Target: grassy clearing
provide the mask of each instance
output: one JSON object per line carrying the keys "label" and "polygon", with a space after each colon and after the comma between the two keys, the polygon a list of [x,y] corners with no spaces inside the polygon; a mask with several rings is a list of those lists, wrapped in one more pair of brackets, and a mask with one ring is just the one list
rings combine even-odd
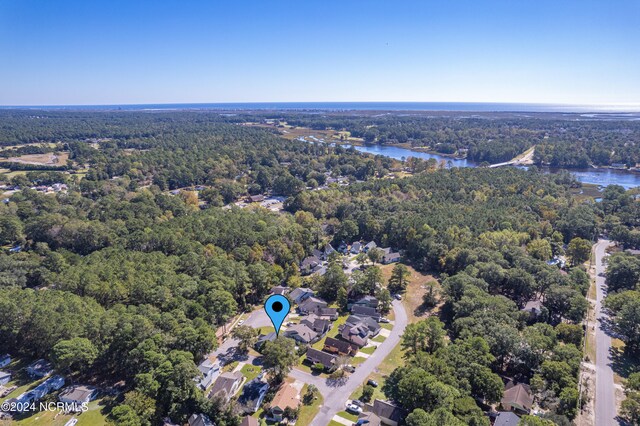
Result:
{"label": "grassy clearing", "polygon": [[[315,417],[323,403],[323,397],[318,391],[314,400],[311,405],[302,405],[300,411],[296,424],[302,425],[306,425],[310,424],[313,418]],[[309,385],[305,384],[301,392],[302,397],[306,394],[308,386]]]}
{"label": "grassy clearing", "polygon": [[241,369],[240,371],[242,375],[246,378],[247,382],[251,381],[259,375],[261,371],[261,369],[259,366],[255,366],[250,364],[245,364]]}
{"label": "grassy clearing", "polygon": [[223,366],[222,369],[223,372],[230,372],[234,370],[237,366],[240,363],[237,361],[233,361]]}
{"label": "grassy clearing", "polygon": [[343,424],[333,420],[332,419],[328,426],[344,426]]}
{"label": "grassy clearing", "polygon": [[372,339],[371,340],[375,342],[380,343],[384,342],[386,339],[385,337],[381,335],[378,335]]}
{"label": "grassy clearing", "polygon": [[368,346],[370,347],[365,347],[360,350],[360,352],[370,355],[374,353],[376,349],[376,347],[374,346]]}
{"label": "grassy clearing", "polygon": [[337,414],[337,415],[348,420],[355,422],[358,420],[358,415],[352,414],[346,411],[342,411],[338,413]]}

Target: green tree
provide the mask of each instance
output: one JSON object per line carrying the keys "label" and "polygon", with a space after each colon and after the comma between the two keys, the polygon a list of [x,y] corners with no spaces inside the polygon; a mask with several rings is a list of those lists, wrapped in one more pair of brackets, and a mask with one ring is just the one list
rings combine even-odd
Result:
{"label": "green tree", "polygon": [[408,284],[408,280],[410,273],[408,269],[405,265],[399,263],[394,266],[391,275],[389,279],[388,287],[391,293],[398,293],[403,292],[406,288]]}
{"label": "green tree", "polygon": [[272,342],[266,342],[263,351],[264,364],[265,368],[273,374],[276,382],[282,382],[291,369],[298,361],[298,357],[295,350],[295,341],[285,337],[279,337]]}
{"label": "green tree", "polygon": [[369,259],[374,265],[382,260],[384,253],[381,249],[380,249],[376,247],[371,249],[367,252],[367,255]]}
{"label": "green tree", "polygon": [[63,371],[88,371],[91,367],[98,355],[98,351],[91,341],[85,338],[75,338],[68,340],[61,340],[52,348],[52,359],[56,367]]}
{"label": "green tree", "polygon": [[258,330],[249,326],[241,325],[242,326],[237,326],[233,329],[232,333],[232,337],[239,340],[238,349],[241,353],[246,353],[255,343],[257,339],[258,335]]}
{"label": "green tree", "polygon": [[552,249],[551,245],[549,241],[545,239],[536,239],[529,242],[527,246],[527,250],[530,255],[535,258],[541,260],[546,261],[552,258]]}
{"label": "green tree", "polygon": [[591,243],[587,240],[582,238],[576,237],[569,242],[566,252],[570,259],[573,266],[578,265],[588,260],[590,256],[591,250]]}

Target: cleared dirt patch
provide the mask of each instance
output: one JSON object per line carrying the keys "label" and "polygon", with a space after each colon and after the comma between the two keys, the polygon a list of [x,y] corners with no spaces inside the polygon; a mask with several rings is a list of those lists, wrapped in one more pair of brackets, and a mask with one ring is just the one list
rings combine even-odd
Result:
{"label": "cleared dirt patch", "polygon": [[60,165],[65,165],[69,157],[69,153],[64,152],[62,153],[31,154],[16,157],[12,157],[7,159],[6,161],[26,164],[41,165],[55,166]]}

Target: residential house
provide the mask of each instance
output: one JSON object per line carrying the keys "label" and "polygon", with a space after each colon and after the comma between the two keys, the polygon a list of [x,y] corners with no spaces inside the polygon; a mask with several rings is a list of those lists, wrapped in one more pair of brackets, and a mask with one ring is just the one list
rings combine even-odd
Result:
{"label": "residential house", "polygon": [[327,337],[324,343],[323,351],[337,355],[349,356],[353,356],[359,351],[357,346],[345,341],[336,339],[331,337]]}
{"label": "residential house", "polygon": [[531,300],[527,302],[522,310],[523,311],[529,313],[530,317],[534,318],[538,316],[542,313],[542,301],[539,299],[534,299],[536,300]]}
{"label": "residential house", "polygon": [[258,378],[255,378],[245,385],[241,395],[238,400],[238,405],[243,413],[248,414],[255,413],[260,408],[269,388],[268,383],[262,381]]}
{"label": "residential house", "polygon": [[316,270],[318,266],[321,266],[322,262],[319,257],[313,256],[308,256],[301,262],[300,267],[300,272],[302,275],[306,275],[310,274]]}
{"label": "residential house", "polygon": [[316,309],[313,313],[320,318],[332,321],[334,321],[338,319],[338,312],[337,308],[333,308],[323,307],[325,308],[320,308]]}
{"label": "residential house", "polygon": [[237,393],[244,377],[240,372],[224,372],[226,373],[221,373],[214,383],[209,395],[210,399],[217,396],[223,398],[226,403]]}
{"label": "residential house", "polygon": [[3,371],[0,371],[0,385],[4,385],[11,381],[11,377],[12,377],[11,373]]}
{"label": "residential house", "polygon": [[379,321],[382,315],[374,308],[368,306],[360,305],[353,305],[350,312],[354,315],[371,317],[377,321]]}
{"label": "residential house", "polygon": [[11,358],[9,354],[3,354],[5,355],[0,355],[0,368],[7,366],[11,361]]}
{"label": "residential house", "polygon": [[396,252],[394,252],[389,249],[389,251],[384,254],[382,258],[382,263],[384,264],[388,264],[398,262],[400,261],[401,257],[400,253]]}
{"label": "residential house", "polygon": [[265,198],[264,195],[260,194],[256,195],[253,195],[246,198],[246,201],[250,203],[262,202]]}
{"label": "residential house", "polygon": [[299,304],[306,299],[310,297],[314,296],[315,293],[311,289],[307,288],[304,288],[300,287],[302,288],[297,288],[291,291],[288,298],[297,304]]}
{"label": "residential house", "polygon": [[192,414],[188,420],[188,422],[189,426],[215,426],[215,425],[209,418],[209,417],[204,414]]}
{"label": "residential house", "polygon": [[355,301],[349,303],[349,309],[350,309],[354,306],[365,306],[377,309],[379,302],[377,298],[373,296],[367,295],[366,295]]}
{"label": "residential house", "polygon": [[330,243],[329,243],[325,246],[323,254],[323,259],[325,260],[329,259],[330,255],[334,253],[336,253],[336,251]]}
{"label": "residential house", "polygon": [[341,332],[340,334],[342,338],[360,347],[365,346],[368,342],[369,334],[368,330],[366,326],[362,324],[350,325],[345,325],[341,327]]}
{"label": "residential house", "polygon": [[94,399],[98,391],[94,388],[89,386],[70,386],[61,392],[58,398],[60,402],[67,404],[71,404],[76,407],[71,411],[82,411],[82,405],[88,403]]}
{"label": "residential house", "polygon": [[330,371],[336,368],[335,364],[337,356],[336,355],[325,352],[309,347],[306,353],[306,360],[312,364],[321,363],[326,369]]}
{"label": "residential house", "polygon": [[370,250],[377,247],[376,243],[373,241],[371,241],[365,245],[363,249],[364,252],[366,253]]}
{"label": "residential house", "polygon": [[372,413],[376,415],[380,418],[381,424],[389,426],[397,426],[403,418],[404,418],[405,414],[404,410],[397,406],[396,406],[389,402],[376,399],[371,410]]}
{"label": "residential house", "polygon": [[277,333],[276,332],[272,332],[265,335],[260,335],[257,340],[256,345],[255,343],[254,347],[256,351],[261,352],[265,343],[269,341],[270,342],[271,342],[275,341],[277,337]]}
{"label": "residential house", "polygon": [[259,421],[257,418],[249,416],[245,416],[242,420],[240,424],[240,426],[259,426]]}
{"label": "residential house", "polygon": [[495,418],[493,426],[517,426],[520,422],[520,418],[512,412],[508,411],[506,412],[499,412]]}
{"label": "residential house", "polygon": [[313,330],[306,325],[302,324],[296,324],[288,328],[283,332],[283,336],[291,338],[302,344],[308,344],[313,343],[319,339],[318,333]]}
{"label": "residential house", "polygon": [[31,364],[27,368],[27,372],[30,377],[35,378],[42,378],[51,375],[53,372],[53,368],[51,363],[43,359],[39,359]]}
{"label": "residential house", "polygon": [[219,362],[207,358],[199,364],[197,368],[202,373],[202,377],[194,379],[202,390],[206,390],[217,378],[221,371],[221,367]]}
{"label": "residential house", "polygon": [[365,346],[368,342],[368,339],[377,335],[382,327],[371,317],[363,317],[351,315],[347,319],[344,325],[340,329],[340,333],[341,337],[349,342],[361,347]]}
{"label": "residential house", "polygon": [[350,252],[353,254],[359,254],[362,250],[363,245],[359,242],[355,242],[351,245]]}
{"label": "residential house", "polygon": [[373,413],[368,411],[367,411],[360,414],[357,421],[353,425],[359,426],[363,425],[372,426],[381,426],[381,421],[380,417]]}
{"label": "residential house", "polygon": [[284,383],[278,391],[271,402],[268,416],[266,417],[270,420],[277,422],[282,422],[284,419],[284,413],[287,408],[296,409],[300,406],[300,397],[297,388],[289,383]]}
{"label": "residential house", "polygon": [[314,297],[309,297],[299,303],[298,308],[301,313],[306,314],[310,314],[318,309],[327,307],[327,302],[321,299]]}
{"label": "residential house", "polygon": [[291,290],[287,287],[283,286],[276,286],[270,289],[271,294],[284,295],[286,295],[289,290]]}
{"label": "residential house", "polygon": [[328,320],[320,318],[314,314],[310,314],[310,315],[303,317],[299,324],[305,325],[317,333],[321,336],[325,334],[331,327],[331,322]]}
{"label": "residential house", "polygon": [[515,384],[513,382],[509,382],[506,387],[500,404],[504,410],[512,411],[516,413],[529,414],[533,404],[533,396],[529,386],[521,383]]}

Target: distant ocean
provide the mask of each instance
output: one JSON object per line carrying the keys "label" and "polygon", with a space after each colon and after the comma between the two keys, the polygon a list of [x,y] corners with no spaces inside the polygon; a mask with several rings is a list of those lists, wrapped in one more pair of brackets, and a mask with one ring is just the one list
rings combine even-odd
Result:
{"label": "distant ocean", "polygon": [[265,103],[195,103],[173,104],[139,104],[105,105],[25,106],[0,106],[0,109],[72,110],[145,110],[149,111],[158,110],[224,110],[228,111],[259,110],[323,111],[453,111],[476,112],[523,112],[610,113],[622,114],[627,113],[640,112],[640,104],[600,105],[537,104],[533,103],[470,103],[448,102],[267,102]]}

